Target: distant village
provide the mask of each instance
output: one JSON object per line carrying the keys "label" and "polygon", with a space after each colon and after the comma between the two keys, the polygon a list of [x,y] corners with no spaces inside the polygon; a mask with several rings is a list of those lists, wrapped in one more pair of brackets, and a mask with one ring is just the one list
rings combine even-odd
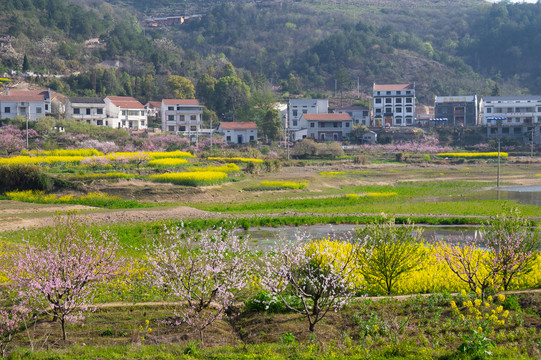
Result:
{"label": "distant village", "polygon": [[[486,138],[514,138],[525,144],[541,144],[541,96],[491,96],[479,98],[475,95],[461,96],[435,96],[433,114],[416,112],[415,83],[405,84],[374,84],[369,108],[356,106],[329,108],[329,99],[291,99],[286,103],[279,103],[275,106],[281,113],[284,135],[293,141],[311,138],[320,141],[341,141],[350,140],[354,126],[363,125],[367,128],[361,138],[354,140],[365,143],[376,143],[380,133],[395,129],[406,131],[413,128],[450,127],[463,129],[475,127],[486,129]],[[48,90],[17,90],[8,88],[0,98],[0,119],[25,118],[29,121],[35,121],[44,116],[64,117],[99,126],[125,129],[133,133],[167,132],[185,136],[194,142],[200,137],[208,137],[215,133],[223,135],[225,141],[231,144],[257,143],[258,139],[258,128],[256,122],[221,122],[217,129],[203,128],[203,107],[197,99],[163,99],[159,101],[150,101],[144,105],[132,97],[113,96],[99,97],[66,97]],[[148,128],[151,118],[162,125],[159,129]]]}

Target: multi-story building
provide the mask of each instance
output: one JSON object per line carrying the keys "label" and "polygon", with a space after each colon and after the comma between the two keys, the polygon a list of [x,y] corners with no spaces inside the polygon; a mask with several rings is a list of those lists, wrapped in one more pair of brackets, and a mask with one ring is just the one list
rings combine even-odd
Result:
{"label": "multi-story building", "polygon": [[228,144],[245,144],[251,142],[257,142],[257,124],[254,122],[221,122],[218,128],[217,132],[223,134],[224,138]]}
{"label": "multi-story building", "polygon": [[308,137],[324,141],[327,140],[339,141],[347,139],[352,130],[353,125],[353,121],[350,115],[346,113],[340,114],[334,113],[320,114],[303,114],[300,119],[302,126],[307,128],[307,135]]}
{"label": "multi-story building", "polygon": [[6,95],[0,96],[0,118],[9,118],[11,119],[17,116],[21,116],[31,121],[34,121],[43,116],[50,115],[51,113],[51,95],[50,90],[24,91],[17,91],[7,88]]}
{"label": "multi-story building", "polygon": [[203,106],[199,104],[198,100],[194,99],[162,99],[161,110],[162,130],[165,131],[174,132],[189,137],[193,142],[201,130],[202,124]]}
{"label": "multi-story building", "polygon": [[373,84],[373,126],[378,127],[405,126],[409,126],[414,124],[415,112],[415,84]]}
{"label": "multi-story building", "polygon": [[361,124],[366,126],[370,126],[370,120],[371,118],[369,109],[361,106],[351,106],[347,107],[342,107],[334,109],[334,113],[345,113],[349,114],[355,124]]}
{"label": "multi-story building", "polygon": [[103,98],[95,97],[70,97],[66,104],[66,118],[80,121],[99,126],[110,126],[106,111],[106,105]]}
{"label": "multi-story building", "polygon": [[499,96],[495,97],[483,97],[481,101],[482,119],[481,124],[487,126],[487,135],[489,138],[512,137],[516,138],[526,143],[533,141],[535,143],[540,143],[541,113],[541,96]]}
{"label": "multi-story building", "polygon": [[289,105],[288,116],[286,120],[288,122],[285,125],[289,132],[291,140],[299,140],[307,136],[306,127],[302,127],[301,124],[300,119],[303,114],[309,114],[328,113],[328,99],[289,99]]}
{"label": "multi-story building", "polygon": [[434,116],[436,119],[440,119],[448,126],[476,126],[479,120],[478,113],[478,104],[476,95],[469,96],[435,96],[435,111]]}
{"label": "multi-story building", "polygon": [[106,107],[106,112],[110,127],[117,128],[122,128],[130,130],[137,130],[146,129],[148,125],[147,120],[146,111],[141,103],[132,97],[107,96],[104,100]]}

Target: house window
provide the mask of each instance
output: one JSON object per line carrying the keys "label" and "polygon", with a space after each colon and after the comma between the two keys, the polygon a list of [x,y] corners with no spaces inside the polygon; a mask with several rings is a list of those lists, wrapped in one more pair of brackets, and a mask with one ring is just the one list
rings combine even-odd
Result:
{"label": "house window", "polygon": [[390,98],[386,98],[385,101],[386,104],[391,104],[392,103],[392,99]]}
{"label": "house window", "polygon": [[122,120],[122,126],[126,126],[126,121],[124,120]]}
{"label": "house window", "polygon": [[376,111],[375,112],[379,114],[380,112],[381,114],[381,109],[376,109]]}
{"label": "house window", "polygon": [[541,107],[537,107],[537,112],[541,112]]}
{"label": "house window", "polygon": [[325,128],[325,123],[323,122],[324,123],[320,123],[320,127],[323,128]]}
{"label": "house window", "polygon": [[294,117],[298,116],[298,110],[293,110],[292,112]]}
{"label": "house window", "polygon": [[399,95],[401,94],[401,91],[396,91],[396,94]]}
{"label": "house window", "polygon": [[169,106],[168,109],[170,111],[174,111],[174,106]]}
{"label": "house window", "polygon": [[10,113],[11,109],[10,111],[10,107],[5,107],[4,110],[5,113]]}
{"label": "house window", "polygon": [[74,108],[73,110],[73,114],[80,114],[80,109],[78,108]]}
{"label": "house window", "polygon": [[348,122],[346,122],[345,125],[345,127],[349,128],[350,127],[350,123]]}
{"label": "house window", "polygon": [[376,98],[375,101],[376,104],[380,104],[382,99],[380,98]]}
{"label": "house window", "polygon": [[103,113],[103,109],[101,108],[99,108],[95,111],[97,111],[97,114],[102,115]]}
{"label": "house window", "polygon": [[173,132],[174,132],[174,126],[169,126],[168,129],[168,131]]}
{"label": "house window", "polygon": [[308,109],[307,111],[307,109],[304,109],[302,110],[303,114],[307,114]]}
{"label": "house window", "polygon": [[168,115],[168,121],[174,121],[174,115]]}
{"label": "house window", "polygon": [[492,108],[486,108],[486,113],[492,113]]}
{"label": "house window", "polygon": [[311,128],[314,128],[315,127],[315,123],[313,122],[311,122],[310,125]]}
{"label": "house window", "polygon": [[391,113],[392,112],[392,108],[390,107],[386,107],[385,110],[386,113]]}
{"label": "house window", "polygon": [[406,107],[406,112],[411,113],[412,111],[412,107]]}
{"label": "house window", "polygon": [[42,108],[40,107],[36,107],[36,112],[37,114],[41,114],[42,112]]}
{"label": "house window", "polygon": [[122,110],[121,114],[124,116],[126,115],[126,110]]}
{"label": "house window", "polygon": [[190,129],[190,131],[196,131],[197,129],[197,127],[195,126],[191,126]]}
{"label": "house window", "polygon": [[406,103],[407,103],[411,104],[412,102],[412,98],[406,98]]}
{"label": "house window", "polygon": [[179,106],[177,106],[177,111],[180,111],[181,109],[181,107]]}
{"label": "house window", "polygon": [[141,120],[140,124],[141,122],[141,126],[144,126],[145,125],[145,121],[143,120]]}
{"label": "house window", "polygon": [[398,126],[399,125],[402,123],[402,119],[401,117],[397,117],[395,120],[395,122]]}
{"label": "house window", "polygon": [[333,123],[334,128],[337,128],[338,127],[338,123],[336,122]]}
{"label": "house window", "polygon": [[411,94],[411,91],[406,91],[406,94]]}
{"label": "house window", "polygon": [[297,120],[293,120],[293,125],[295,128],[298,124],[298,121]]}
{"label": "house window", "polygon": [[364,111],[362,112],[363,116],[368,116],[368,111]]}
{"label": "house window", "polygon": [[196,116],[197,115],[191,115],[190,118],[193,122],[194,121],[197,119]]}
{"label": "house window", "polygon": [[49,110],[48,105],[49,104],[45,104],[45,110],[48,111]]}
{"label": "house window", "polygon": [[391,91],[386,91],[387,96],[388,95],[391,95]]}
{"label": "house window", "polygon": [[255,141],[255,140],[254,136],[250,136],[250,141]]}
{"label": "house window", "polygon": [[98,126],[102,126],[103,124],[103,120],[97,120],[97,124]]}
{"label": "house window", "polygon": [[226,139],[227,142],[231,142],[231,136],[227,136]]}
{"label": "house window", "polygon": [[86,114],[89,115],[91,114],[91,109],[89,108],[86,109]]}
{"label": "house window", "polygon": [[402,98],[396,98],[396,100],[395,100],[397,104],[401,104],[402,102]]}
{"label": "house window", "polygon": [[107,120],[105,123],[106,127],[107,126],[109,125]]}
{"label": "house window", "polygon": [[397,113],[401,113],[402,112],[402,108],[401,107],[397,107],[396,110]]}

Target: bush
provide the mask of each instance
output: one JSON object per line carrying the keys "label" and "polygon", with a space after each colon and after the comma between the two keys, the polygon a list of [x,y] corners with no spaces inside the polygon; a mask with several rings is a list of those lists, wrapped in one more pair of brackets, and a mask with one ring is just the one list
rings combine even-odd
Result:
{"label": "bush", "polygon": [[41,171],[41,168],[35,165],[10,165],[6,166],[0,166],[0,192],[3,193],[7,191],[20,190],[37,190],[48,191],[52,189],[53,185],[53,179]]}
{"label": "bush", "polygon": [[245,301],[245,308],[247,311],[262,312],[266,311],[270,313],[281,313],[286,312],[286,308],[283,302],[278,299],[274,299],[269,295],[265,292],[261,292],[256,295],[252,297]]}
{"label": "bush", "polygon": [[505,310],[521,311],[521,306],[516,296],[514,295],[507,295],[502,305]]}

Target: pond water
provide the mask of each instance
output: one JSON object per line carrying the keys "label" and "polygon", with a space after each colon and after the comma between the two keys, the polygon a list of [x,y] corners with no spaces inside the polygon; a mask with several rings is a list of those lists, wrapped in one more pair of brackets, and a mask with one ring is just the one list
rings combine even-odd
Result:
{"label": "pond water", "polygon": [[501,187],[500,190],[494,189],[484,190],[459,197],[454,197],[453,200],[461,199],[464,200],[513,200],[523,204],[528,204],[537,206],[541,206],[541,186],[538,185],[534,186],[517,186]]}
{"label": "pond water", "polygon": [[[306,233],[312,239],[319,239],[328,237],[334,234],[333,238],[345,238],[348,233],[362,225],[341,224],[337,225],[317,225],[293,227],[294,226],[252,228],[248,230],[239,230],[245,235],[249,235],[251,244],[255,247],[262,249],[267,249],[274,246],[276,241],[282,238],[288,240],[294,240],[299,233]],[[455,238],[464,236],[475,237],[479,236],[479,228],[468,226],[469,227],[453,226],[424,226],[423,238],[427,240],[433,240],[438,241],[450,237]]]}

